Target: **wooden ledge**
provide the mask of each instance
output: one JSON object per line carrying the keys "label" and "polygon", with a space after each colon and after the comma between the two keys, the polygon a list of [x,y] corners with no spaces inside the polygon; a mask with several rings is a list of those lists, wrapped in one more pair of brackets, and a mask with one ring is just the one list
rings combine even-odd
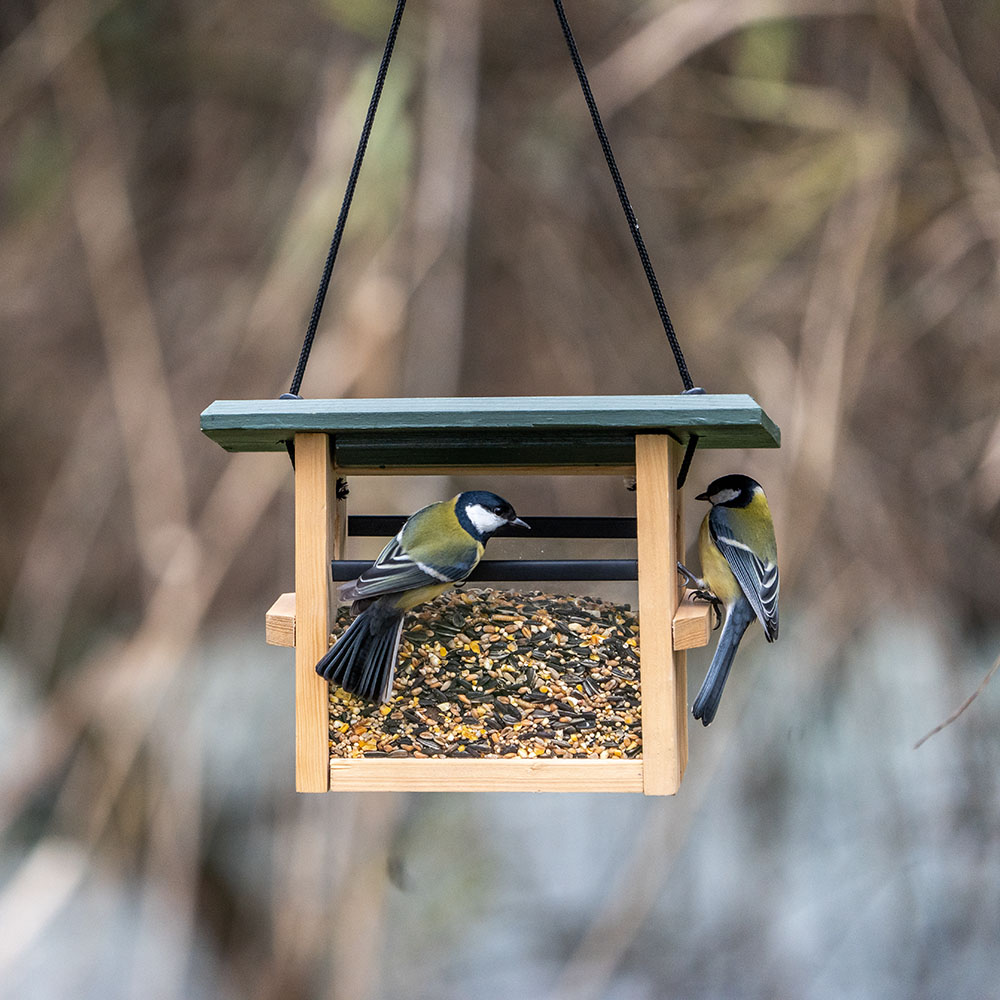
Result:
{"label": "wooden ledge", "polygon": [[330,790],[393,791],[477,791],[641,793],[643,789],[643,759],[503,758],[458,759],[451,758],[405,759],[382,758],[330,758]]}
{"label": "wooden ledge", "polygon": [[709,644],[712,627],[712,606],[706,602],[694,600],[693,591],[685,590],[672,621],[673,650],[679,651],[703,647]]}
{"label": "wooden ledge", "polygon": [[267,611],[265,618],[265,637],[268,644],[287,647],[294,647],[296,643],[295,600],[295,593],[283,593]]}
{"label": "wooden ledge", "polygon": [[[672,622],[673,650],[678,651],[702,647],[709,643],[711,629],[711,605],[693,599],[690,591],[685,591]],[[280,596],[266,613],[265,622],[266,643],[277,646],[294,647],[296,639],[295,606],[295,593],[285,593]]]}

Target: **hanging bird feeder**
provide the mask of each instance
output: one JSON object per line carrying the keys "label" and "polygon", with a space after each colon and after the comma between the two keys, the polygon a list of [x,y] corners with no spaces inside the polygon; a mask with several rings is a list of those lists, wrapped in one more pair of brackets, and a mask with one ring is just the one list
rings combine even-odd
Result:
{"label": "hanging bird feeder", "polygon": [[[680,494],[676,486],[683,445],[696,433],[703,448],[753,448],[778,446],[778,430],[751,397],[739,395],[641,396],[420,399],[216,401],[201,415],[204,433],[230,451],[283,451],[292,442],[295,456],[295,593],[280,597],[268,614],[268,641],[296,647],[296,772],[298,790],[556,790],[676,793],[688,756],[685,649],[708,643],[710,606],[682,600],[675,566],[683,550]],[[331,563],[343,559],[349,522],[343,481],[357,475],[471,474],[605,474],[635,476],[641,723],[641,757],[627,759],[553,758],[330,758],[330,687],[314,670],[329,645],[334,589]],[[517,579],[549,574],[544,562],[517,564]],[[545,532],[544,524],[526,514],[536,531]],[[483,560],[481,575],[491,575],[490,560]]]}
{"label": "hanging bird feeder", "polygon": [[[286,451],[293,456],[295,501],[295,592],[281,595],[266,615],[267,642],[295,648],[296,788],[304,793],[332,790],[591,791],[673,794],[678,790],[687,761],[686,649],[708,644],[711,608],[682,591],[675,568],[683,549],[681,489],[695,448],[778,448],[780,431],[749,395],[708,395],[693,386],[590,91],[560,0],[554,2],[598,134],[686,391],[681,395],[302,400],[299,390],[405,1],[398,0],[369,112],[290,393],[278,400],[216,401],[201,414],[202,431],[228,451]],[[353,578],[368,565],[345,561],[347,534],[392,536],[402,520],[368,515],[347,517],[348,478],[369,475],[473,474],[598,475],[635,477],[635,518],[537,518],[523,512],[533,536],[636,538],[635,560],[483,560],[469,580],[637,579],[639,635],[619,643],[637,656],[635,735],[626,735],[629,756],[606,748],[596,755],[564,739],[548,748],[540,736],[531,749],[475,752],[476,739],[440,751],[424,734],[399,744],[413,751],[376,749],[348,755],[331,735],[349,725],[339,714],[344,705],[314,668],[328,649],[335,622],[335,581]],[[460,709],[442,689],[439,706],[474,722],[483,716],[489,688],[480,674],[466,668]],[[518,615],[504,614],[482,628],[485,636],[507,639],[515,629],[530,636],[547,632],[547,624],[531,629]],[[536,693],[526,677],[519,688],[529,704],[553,702],[555,712],[577,710],[543,684]],[[376,707],[353,727],[376,726],[381,716],[404,718],[419,706]],[[463,635],[467,664],[479,657],[478,641]],[[572,621],[587,641],[601,642],[606,635]],[[502,695],[490,702],[520,717],[521,711]],[[583,714],[576,729],[593,725],[593,713]]]}

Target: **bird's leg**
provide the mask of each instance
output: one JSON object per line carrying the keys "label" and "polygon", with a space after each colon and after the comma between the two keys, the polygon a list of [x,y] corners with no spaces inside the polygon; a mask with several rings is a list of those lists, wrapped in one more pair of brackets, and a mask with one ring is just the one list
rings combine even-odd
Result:
{"label": "bird's leg", "polygon": [[715,617],[715,622],[712,630],[716,630],[720,627],[722,620],[722,602],[710,589],[704,580],[696,576],[682,564],[678,561],[677,566],[679,572],[685,579],[686,584],[691,588],[691,596],[693,600],[711,603]]}
{"label": "bird's leg", "polygon": [[684,577],[686,585],[692,588],[696,591],[706,591],[708,588],[704,581],[695,575],[680,562],[678,560],[677,565],[678,572]]}
{"label": "bird's leg", "polygon": [[723,618],[722,609],[723,606],[721,600],[709,591],[698,590],[692,592],[692,599],[709,603],[712,607],[714,615],[714,623],[711,630],[718,630],[722,623]]}

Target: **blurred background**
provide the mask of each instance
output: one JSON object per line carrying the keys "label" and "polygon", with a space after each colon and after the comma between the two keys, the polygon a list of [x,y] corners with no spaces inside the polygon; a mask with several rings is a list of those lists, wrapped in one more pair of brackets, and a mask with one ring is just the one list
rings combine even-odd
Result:
{"label": "blurred background", "polygon": [[[956,723],[915,751],[914,743],[976,689],[1000,649],[1000,170],[998,166],[1000,3],[906,0],[576,0],[567,9],[695,382],[713,392],[750,392],[783,429],[780,452],[698,452],[690,484],[742,470],[764,483],[776,515],[782,564],[782,638],[775,647],[749,632],[714,726],[692,728],[690,766],[678,797],[293,793],[293,657],[263,643],[263,612],[293,581],[291,468],[282,454],[230,456],[199,434],[198,413],[214,399],[274,397],[288,388],[394,6],[387,0],[236,3],[231,0],[7,0],[0,11],[0,430],[0,996],[19,998],[433,998],[988,997],[1000,979],[1000,688],[995,682]],[[310,396],[677,393],[681,388],[549,3],[413,0],[406,14],[303,391]],[[634,501],[617,480],[517,479],[498,484],[523,513],[630,513]],[[445,480],[352,481],[354,510],[407,513],[457,486]],[[711,649],[689,655],[692,698]],[[688,496],[689,539],[704,511]]]}

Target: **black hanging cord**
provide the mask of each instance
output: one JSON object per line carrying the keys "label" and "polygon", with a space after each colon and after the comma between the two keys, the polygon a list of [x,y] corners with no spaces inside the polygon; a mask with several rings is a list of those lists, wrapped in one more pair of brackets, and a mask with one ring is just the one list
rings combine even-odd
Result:
{"label": "black hanging cord", "polygon": [[556,11],[587,106],[624,212],[662,323],[672,351],[685,391],[693,390],[694,384],[689,372],[671,320],[667,311],[658,282],[638,226],[638,222],[630,202],[592,92],[586,72],[564,10],[562,0],[554,0]]}
{"label": "black hanging cord", "polygon": [[[663,298],[653,267],[640,232],[638,222],[625,188],[584,67],[561,0],[554,0],[554,5],[588,109],[648,282],[684,387],[685,394],[702,394],[705,390],[695,387]],[[677,490],[684,485],[698,441],[698,435],[690,434],[678,477]]]}
{"label": "black hanging cord", "polygon": [[359,175],[405,6],[406,0],[398,0],[390,28],[378,73],[336,226],[324,268],[298,362],[289,391],[281,398],[297,398],[315,335]]}
{"label": "black hanging cord", "polygon": [[[695,387],[687,366],[633,211],[561,0],[553,1],[580,85],[651,291],[686,393],[703,393],[702,389]],[[372,128],[407,0],[397,0],[375,84],[339,214],[295,372],[288,392],[282,395],[282,399],[299,399],[299,392],[313,343]],[[678,477],[677,488],[683,487],[698,441],[698,435],[690,434]],[[289,453],[294,465],[294,453],[289,442]]]}

